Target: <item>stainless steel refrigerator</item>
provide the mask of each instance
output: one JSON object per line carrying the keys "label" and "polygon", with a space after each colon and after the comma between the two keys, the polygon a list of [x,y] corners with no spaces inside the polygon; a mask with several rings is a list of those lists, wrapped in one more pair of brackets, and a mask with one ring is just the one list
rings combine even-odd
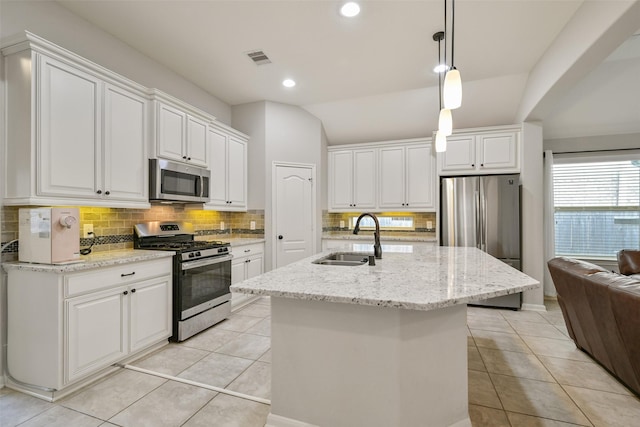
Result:
{"label": "stainless steel refrigerator", "polygon": [[[467,246],[476,247],[521,271],[521,229],[520,190],[519,175],[497,175],[441,178],[440,242],[441,246]],[[522,293],[484,300],[473,304],[517,309],[521,307]]]}

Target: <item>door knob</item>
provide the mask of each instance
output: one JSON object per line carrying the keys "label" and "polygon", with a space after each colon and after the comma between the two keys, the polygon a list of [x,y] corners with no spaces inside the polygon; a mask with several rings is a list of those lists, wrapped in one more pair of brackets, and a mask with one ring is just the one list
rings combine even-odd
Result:
{"label": "door knob", "polygon": [[281,240],[283,239],[283,235],[278,235],[278,239]]}

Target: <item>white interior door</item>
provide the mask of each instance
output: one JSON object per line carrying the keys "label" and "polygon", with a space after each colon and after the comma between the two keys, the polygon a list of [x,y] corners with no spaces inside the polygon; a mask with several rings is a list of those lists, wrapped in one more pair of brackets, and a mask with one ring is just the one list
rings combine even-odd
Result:
{"label": "white interior door", "polygon": [[315,172],[313,166],[299,166],[281,165],[275,164],[274,203],[273,210],[276,238],[275,242],[276,250],[275,268],[281,267],[314,254],[315,212],[314,205],[315,183],[314,176]]}

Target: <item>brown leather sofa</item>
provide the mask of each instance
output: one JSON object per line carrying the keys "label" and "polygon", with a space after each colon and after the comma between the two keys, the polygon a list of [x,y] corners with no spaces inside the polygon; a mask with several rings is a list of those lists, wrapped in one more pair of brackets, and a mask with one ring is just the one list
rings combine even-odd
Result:
{"label": "brown leather sofa", "polygon": [[594,264],[559,256],[549,261],[548,265],[557,293],[559,302],[569,334],[577,346],[587,353],[638,395],[640,395],[640,276],[626,276],[605,270]]}

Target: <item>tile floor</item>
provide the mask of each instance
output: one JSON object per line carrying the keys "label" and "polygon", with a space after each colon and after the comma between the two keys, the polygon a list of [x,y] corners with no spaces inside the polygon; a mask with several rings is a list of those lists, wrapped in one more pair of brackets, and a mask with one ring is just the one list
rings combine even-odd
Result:
{"label": "tile floor", "polygon": [[[555,301],[547,301],[548,312],[518,312],[472,307],[468,308],[469,412],[474,427],[487,426],[636,426],[640,417],[640,400],[572,344],[567,335],[561,313]],[[55,403],[50,403],[4,388],[0,390],[0,426],[53,426],[76,427],[93,426],[158,427],[169,426],[262,427],[269,411],[268,405],[222,394],[207,389],[130,370],[122,370]],[[270,339],[269,298],[262,298],[233,314],[231,318],[181,344],[171,344],[132,364],[139,367],[268,399],[270,395]]]}

